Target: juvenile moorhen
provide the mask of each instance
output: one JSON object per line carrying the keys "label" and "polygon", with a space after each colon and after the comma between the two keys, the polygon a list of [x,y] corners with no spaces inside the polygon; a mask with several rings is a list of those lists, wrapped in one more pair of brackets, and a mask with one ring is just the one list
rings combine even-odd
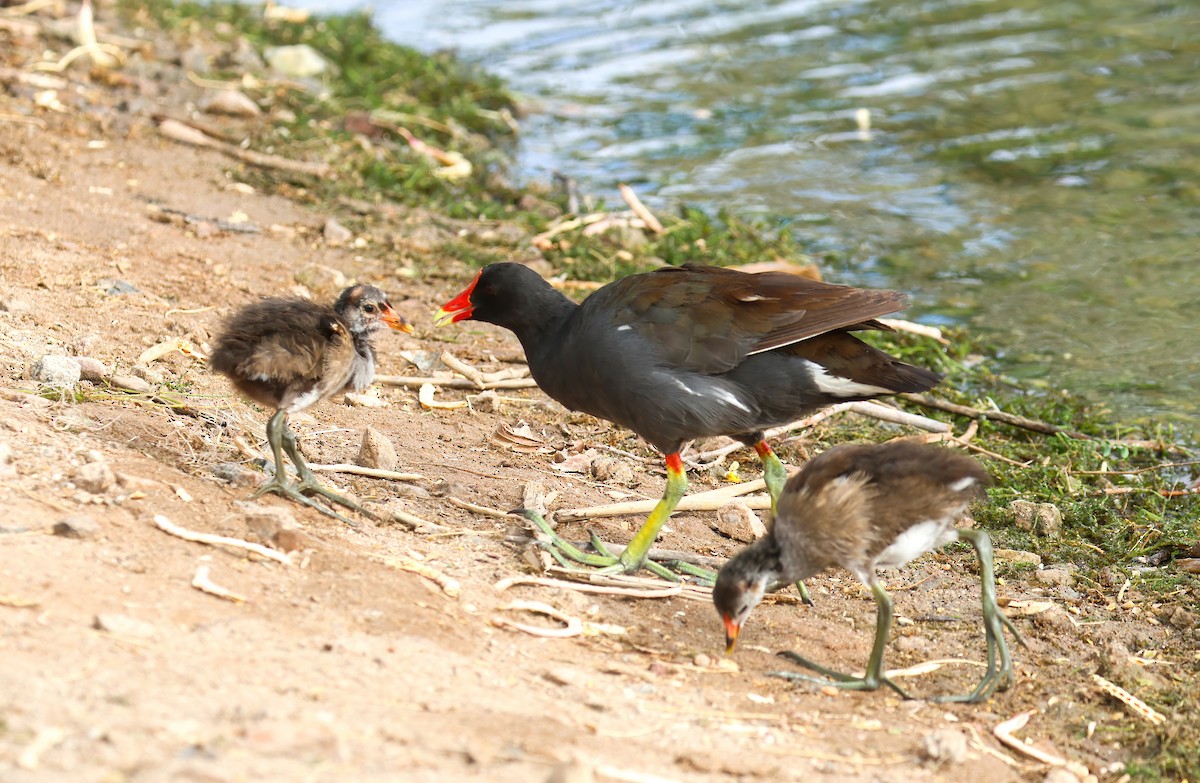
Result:
{"label": "juvenile moorhen", "polygon": [[779,654],[835,680],[831,682],[795,673],[775,673],[790,679],[812,680],[849,689],[874,690],[884,683],[908,699],[908,695],[883,673],[883,656],[892,619],[892,602],[875,575],[878,567],[900,567],[913,558],[957,540],[968,540],[976,550],[981,570],[983,615],[988,661],[985,676],[970,695],[939,697],[940,701],[978,701],[1010,686],[1013,676],[1011,658],[1001,630],[1006,626],[1023,645],[1024,641],[997,604],[990,539],[983,530],[957,529],[954,524],[973,498],[982,494],[990,480],[984,468],[975,460],[944,448],[901,441],[882,445],[844,445],[830,449],[810,461],[786,483],[768,534],[736,555],[720,571],[712,597],[726,629],[727,652],[732,652],[743,624],[767,590],[809,577],[834,565],[847,569],[872,590],[878,608],[876,635],[864,678],[834,672],[789,651]]}
{"label": "juvenile moorhen", "polygon": [[[679,451],[693,438],[729,434],[756,449],[764,465],[764,478],[774,503],[787,477],[784,467],[764,439],[763,430],[832,403],[929,389],[941,379],[935,372],[903,363],[850,335],[851,330],[888,329],[873,319],[903,308],[906,298],[902,293],[831,285],[776,271],[752,274],[722,268],[686,265],[629,276],[602,287],[579,305],[569,299],[529,268],[512,262],[484,266],[469,286],[436,313],[438,324],[474,319],[513,330],[523,347],[533,377],[544,392],[570,409],[583,411],[628,427],[666,455],[667,483],[664,495],[620,557],[587,556],[558,544],[571,559],[627,572],[645,565],[668,579],[670,574],[645,559],[660,529],[686,491],[687,481]],[[545,530],[543,519],[526,515]]]}
{"label": "juvenile moorhen", "polygon": [[[305,496],[308,491],[351,509],[370,515],[356,503],[320,485],[297,448],[296,437],[287,424],[287,416],[342,391],[364,389],[374,380],[375,366],[371,334],[385,325],[411,334],[412,326],[393,310],[384,292],[370,285],[355,285],[344,290],[332,307],[297,298],[270,298],[247,306],[235,313],[225,324],[209,359],[212,370],[227,375],[237,390],[255,402],[276,409],[267,426],[267,437],[275,462],[275,475],[255,493],[254,498],[271,491],[312,507],[328,515],[348,521],[345,517]],[[282,453],[289,455],[300,480],[294,483],[287,479]]]}

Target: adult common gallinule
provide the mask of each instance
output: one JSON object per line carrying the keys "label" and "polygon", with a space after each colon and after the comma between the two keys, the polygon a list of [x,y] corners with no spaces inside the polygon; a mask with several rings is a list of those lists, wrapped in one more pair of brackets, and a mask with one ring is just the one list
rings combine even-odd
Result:
{"label": "adult common gallinule", "polygon": [[849,331],[888,328],[873,319],[904,307],[903,293],[829,285],[781,272],[750,274],[722,268],[688,265],[632,275],[605,286],[577,305],[527,267],[509,262],[485,266],[467,288],[437,312],[438,324],[474,319],[513,330],[522,344],[533,377],[544,392],[568,408],[583,411],[628,427],[666,455],[668,480],[663,497],[620,557],[585,557],[565,549],[571,558],[628,572],[641,567],[658,532],[686,490],[687,483],[680,451],[690,439],[728,434],[755,448],[764,464],[764,476],[772,499],[777,498],[787,477],[783,466],[763,437],[764,428],[789,422],[809,411],[836,402],[931,388],[940,378],[935,372],[903,363],[855,338]]}
{"label": "adult common gallinule", "polygon": [[[255,493],[254,498],[271,491],[341,519],[345,518],[304,495],[313,492],[345,507],[367,514],[358,504],[320,485],[298,450],[296,438],[287,423],[287,416],[344,390],[363,390],[374,380],[375,366],[371,334],[385,325],[411,334],[412,326],[393,310],[384,292],[371,285],[355,285],[344,290],[332,307],[297,298],[270,298],[247,306],[235,313],[225,324],[209,359],[212,369],[229,377],[236,389],[251,400],[276,410],[267,425],[267,437],[275,462],[275,475]],[[287,452],[300,479],[294,483],[287,480],[282,453]]]}
{"label": "adult common gallinule", "polygon": [[[915,557],[956,540],[968,540],[975,548],[981,567],[983,613],[988,662],[985,676],[970,695],[942,697],[942,701],[976,701],[987,698],[996,688],[1005,689],[1012,683],[1012,661],[1001,629],[1006,626],[1023,645],[1023,640],[996,602],[991,542],[984,530],[958,529],[953,525],[974,497],[981,494],[990,477],[977,461],[936,446],[896,442],[882,445],[846,445],[832,448],[808,462],[784,487],[769,534],[737,554],[720,570],[712,598],[726,628],[727,652],[732,652],[742,626],[767,589],[809,577],[832,566],[844,567],[871,589],[878,607],[876,635],[864,678],[837,673],[790,652],[780,654],[832,679],[837,687],[874,690],[882,683],[909,697],[883,673],[883,656],[892,619],[892,601],[874,573],[880,567],[900,567]],[[796,673],[777,673],[790,679],[817,679]]]}

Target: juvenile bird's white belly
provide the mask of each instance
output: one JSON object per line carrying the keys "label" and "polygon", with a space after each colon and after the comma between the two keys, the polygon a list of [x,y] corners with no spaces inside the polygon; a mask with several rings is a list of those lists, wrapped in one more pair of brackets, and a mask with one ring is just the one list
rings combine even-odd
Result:
{"label": "juvenile bird's white belly", "polygon": [[927,520],[912,526],[901,534],[885,549],[876,557],[874,565],[881,568],[893,568],[900,567],[917,557],[947,544],[957,539],[957,532],[950,520]]}

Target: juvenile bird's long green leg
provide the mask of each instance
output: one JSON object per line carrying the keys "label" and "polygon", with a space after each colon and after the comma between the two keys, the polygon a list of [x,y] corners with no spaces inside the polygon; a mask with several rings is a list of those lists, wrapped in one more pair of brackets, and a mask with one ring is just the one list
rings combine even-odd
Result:
{"label": "juvenile bird's long green leg", "polygon": [[892,601],[884,588],[873,578],[870,586],[877,605],[877,630],[865,675],[861,678],[833,671],[790,651],[782,652],[778,655],[830,678],[831,682],[792,672],[771,672],[770,675],[786,679],[812,681],[848,690],[876,690],[881,685],[886,685],[894,690],[904,699],[912,699],[910,695],[884,674],[883,659],[893,617]]}
{"label": "juvenile bird's long green leg", "polygon": [[[993,552],[989,536],[983,530],[959,529],[958,538],[971,542],[980,561],[981,579],[981,597],[987,652],[987,670],[977,687],[969,694],[936,697],[937,702],[963,702],[972,703],[986,699],[997,690],[1007,690],[1013,682],[1013,672],[1011,656],[1002,630],[1006,627],[1023,646],[1027,646],[1023,638],[998,605],[995,586]],[[997,669],[997,657],[1000,663]]]}
{"label": "juvenile bird's long green leg", "polygon": [[[660,530],[686,492],[687,480],[681,456],[676,452],[666,456],[667,482],[663,496],[620,556],[614,556],[600,545],[596,547],[601,554],[587,554],[563,539],[535,511],[523,510],[523,515],[535,524],[549,539],[548,548],[552,556],[565,565],[563,557],[581,564],[598,567],[608,573],[632,573],[643,567],[664,579],[679,581],[678,577],[663,566],[648,559],[648,554]],[[710,571],[686,564],[675,564],[680,571],[698,576],[711,582],[716,578]],[[600,543],[593,537],[594,545]]]}
{"label": "juvenile bird's long green leg", "polygon": [[[761,439],[753,445],[763,465],[763,476],[771,501],[771,513],[773,517],[777,510],[777,503],[788,478],[784,465],[768,444],[765,439]],[[807,605],[812,606],[813,602],[808,590],[802,581],[796,581],[796,586],[802,600]]]}
{"label": "juvenile bird's long green leg", "polygon": [[267,424],[267,439],[273,455],[275,466],[274,476],[258,488],[252,497],[257,498],[269,492],[273,493],[315,509],[326,515],[354,524],[353,520],[347,518],[316,502],[302,493],[302,484],[289,481],[283,457],[284,451],[295,461],[294,436],[287,426],[285,411],[280,410],[273,415]]}
{"label": "juvenile bird's long green leg", "polygon": [[[283,447],[295,466],[300,480],[296,488],[299,492],[306,493],[311,492],[322,496],[333,502],[362,514],[372,519],[379,518],[354,501],[325,487],[317,478],[311,470],[299,450],[295,435],[285,423],[283,430]],[[354,521],[338,515],[342,519],[356,525]]]}

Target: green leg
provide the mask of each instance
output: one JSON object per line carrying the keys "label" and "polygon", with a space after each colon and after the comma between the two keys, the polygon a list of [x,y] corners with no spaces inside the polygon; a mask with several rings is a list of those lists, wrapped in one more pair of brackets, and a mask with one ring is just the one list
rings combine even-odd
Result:
{"label": "green leg", "polygon": [[[304,484],[289,482],[283,456],[285,449],[295,462],[294,436],[287,426],[287,413],[281,410],[273,415],[267,424],[267,439],[273,455],[275,466],[274,476],[260,487],[251,497],[256,498],[270,492],[315,509],[325,514],[352,524],[354,522],[331,510],[302,494]],[[303,464],[303,471],[312,476],[302,459],[297,465],[298,471]]]}
{"label": "green leg", "polygon": [[786,679],[815,682],[848,690],[876,690],[883,684],[895,690],[904,700],[913,698],[883,673],[883,658],[893,617],[892,601],[878,581],[873,580],[870,586],[877,604],[877,628],[872,650],[864,678],[859,678],[833,671],[792,652],[781,652],[782,656],[831,679],[825,680],[793,672],[773,672],[769,675]]}
{"label": "green leg", "polygon": [[[788,479],[784,465],[765,440],[759,440],[754,447],[763,465],[763,476],[771,501],[771,513],[773,517],[776,513],[778,500]],[[802,581],[796,581],[796,587],[802,600],[806,605],[813,606],[813,601],[807,588]]]}
{"label": "green leg", "polygon": [[[283,447],[295,466],[300,480],[297,486],[298,492],[318,494],[333,502],[360,513],[369,518],[378,520],[376,516],[352,500],[323,486],[309,467],[299,450],[296,438],[293,432],[285,425],[283,433]],[[348,522],[355,523],[339,515],[334,515]]]}
{"label": "green leg", "polygon": [[969,694],[938,697],[935,701],[972,703],[987,699],[997,690],[1007,690],[1011,685],[1014,677],[1011,656],[1003,632],[1006,627],[1023,646],[1027,646],[1019,632],[999,607],[996,596],[992,548],[989,536],[983,530],[962,529],[958,531],[959,538],[969,541],[975,549],[980,563],[981,575],[981,597],[987,652],[987,670],[977,687]]}
{"label": "green leg", "polygon": [[[647,555],[663,525],[686,492],[687,482],[682,461],[677,452],[666,457],[668,478],[665,493],[647,519],[620,556],[613,556],[593,534],[592,543],[598,554],[584,552],[557,534],[536,511],[526,510],[520,512],[534,524],[546,540],[546,547],[554,558],[565,566],[572,567],[567,561],[599,568],[608,573],[630,573],[645,568],[661,578],[679,582],[679,577],[664,566],[648,559]],[[697,576],[709,582],[715,581],[715,576],[711,571],[687,564],[673,563],[680,572]]]}

